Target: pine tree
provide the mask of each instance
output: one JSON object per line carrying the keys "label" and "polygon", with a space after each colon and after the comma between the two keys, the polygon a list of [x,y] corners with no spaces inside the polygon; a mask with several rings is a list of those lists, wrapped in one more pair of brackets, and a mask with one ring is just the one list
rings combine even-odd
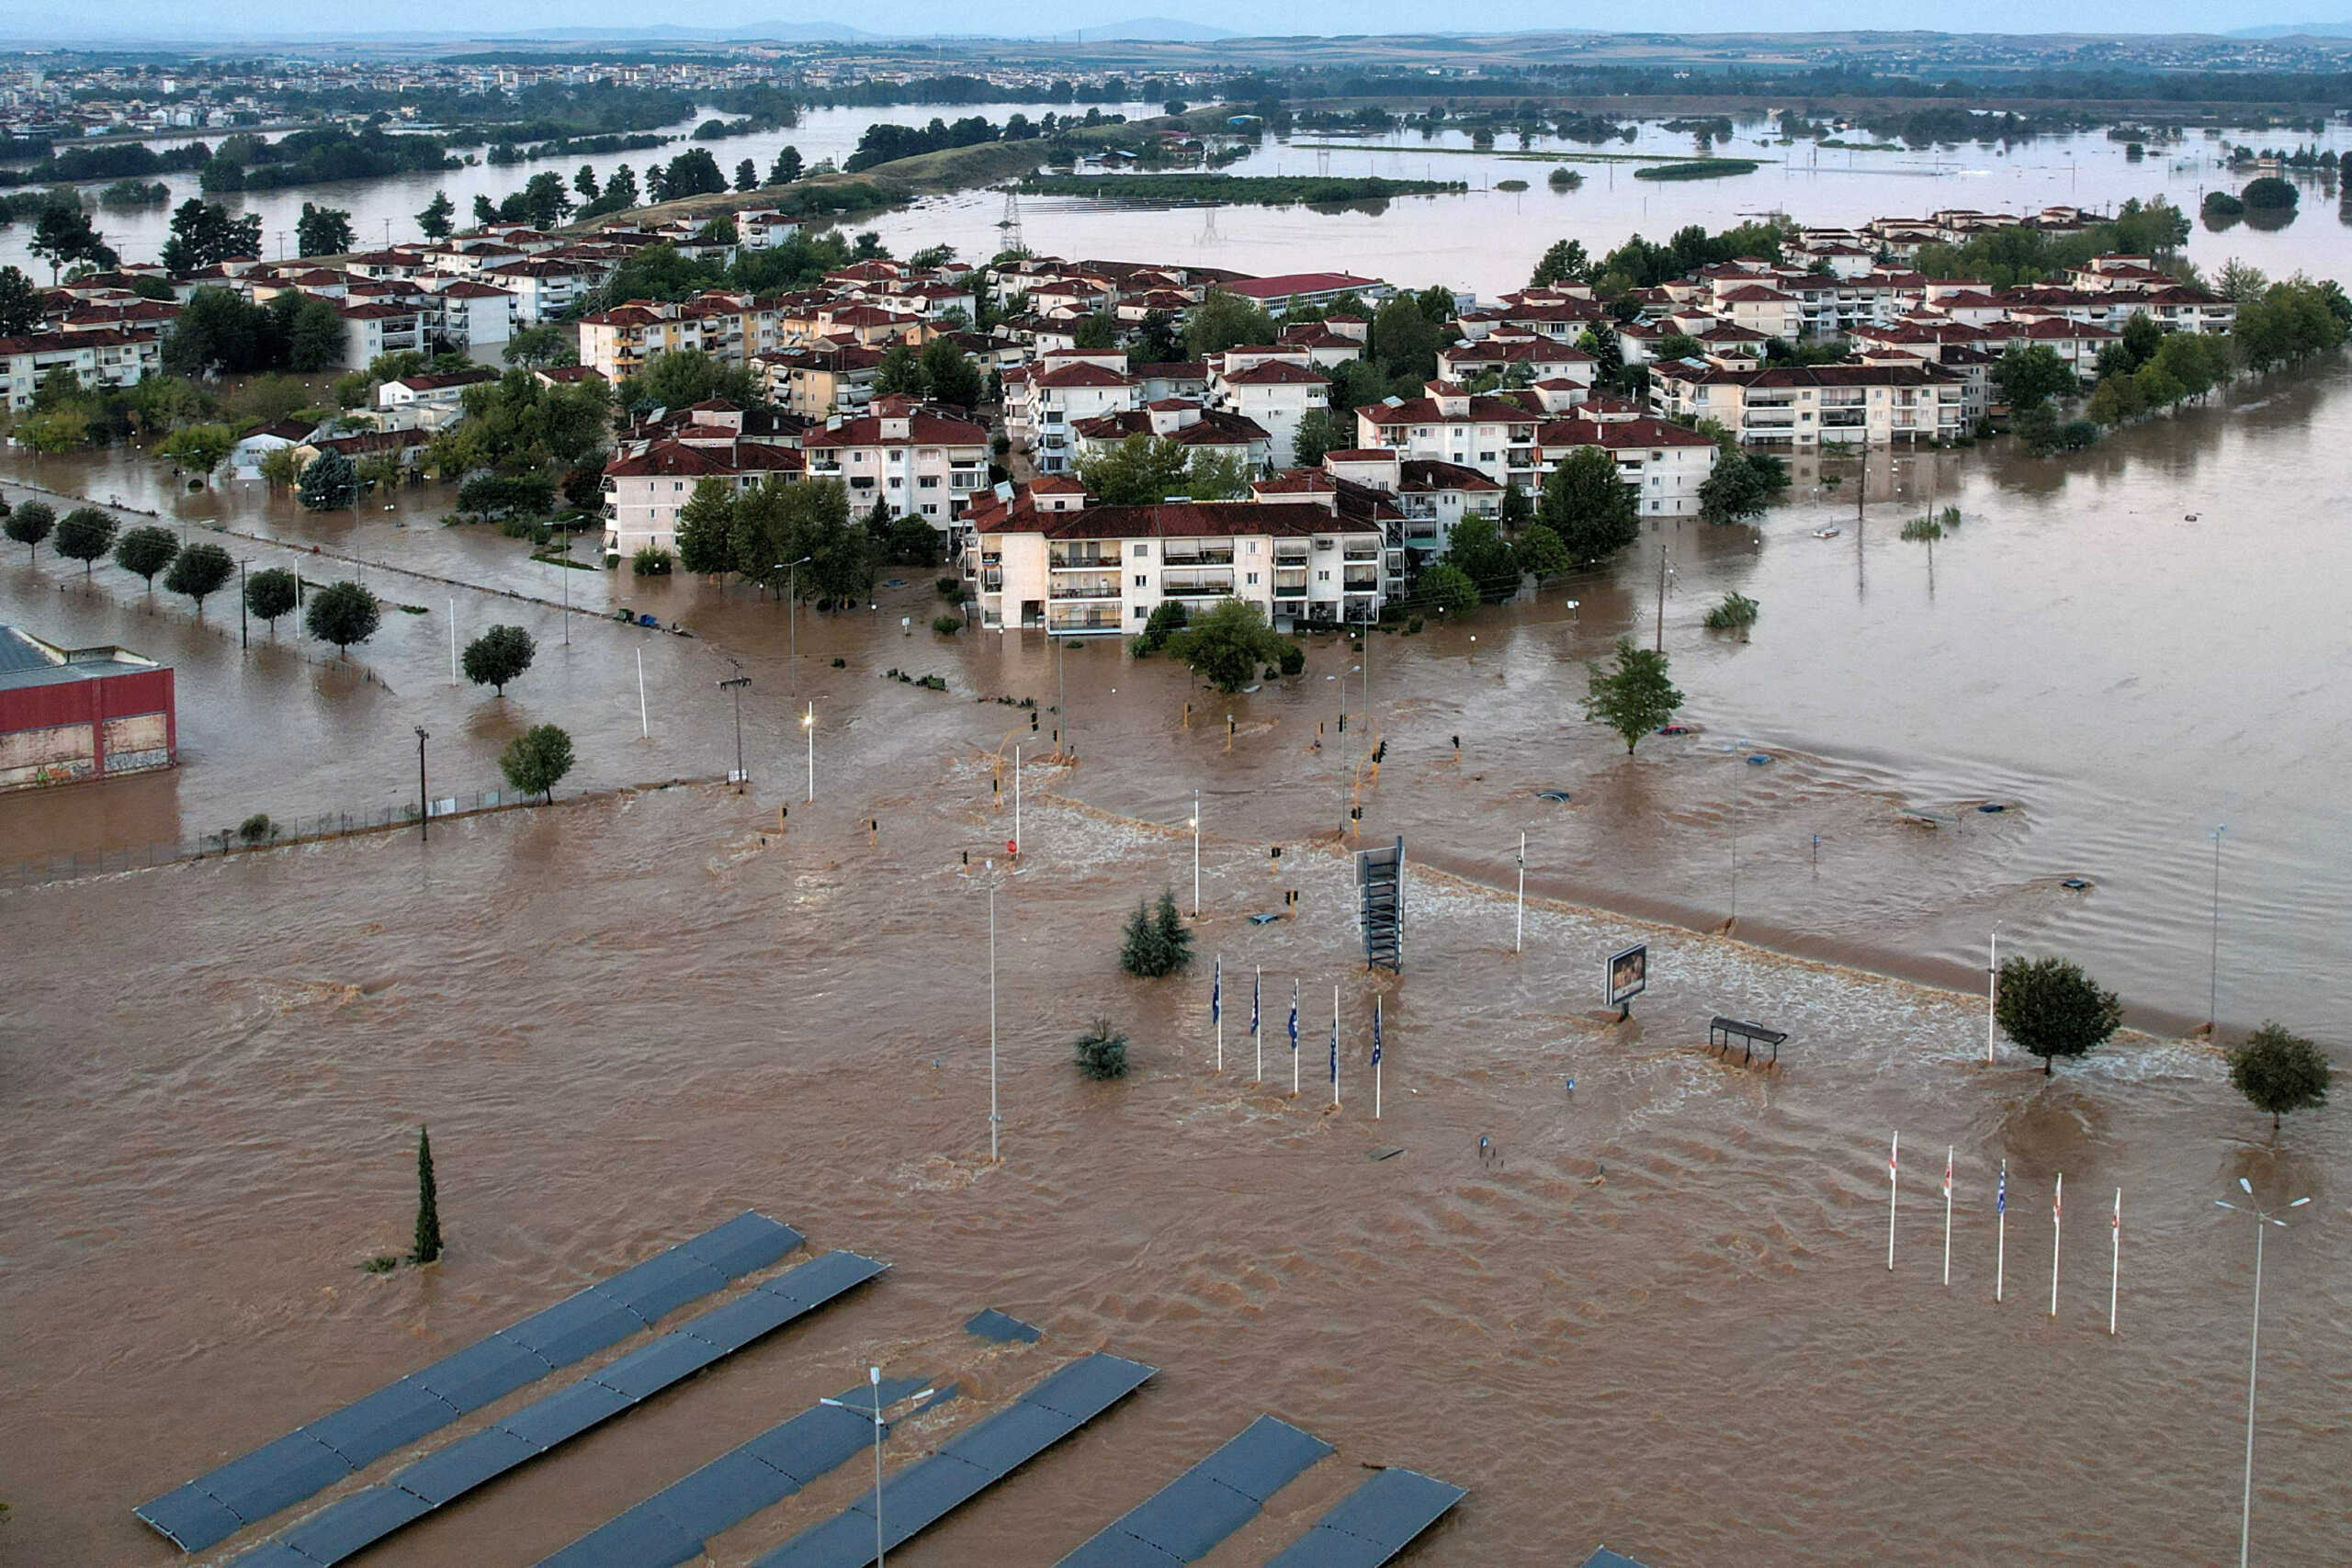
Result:
{"label": "pine tree", "polygon": [[1192,962],[1192,933],[1182,923],[1172,892],[1164,888],[1155,912],[1156,935],[1163,956],[1162,975],[1186,970]]}
{"label": "pine tree", "polygon": [[1121,955],[1122,967],[1128,974],[1141,977],[1155,977],[1167,973],[1162,936],[1146,903],[1140,900],[1125,926]]}
{"label": "pine tree", "polygon": [[428,1130],[421,1127],[417,1154],[418,1203],[413,1245],[410,1261],[418,1264],[433,1263],[442,1255],[443,1244],[438,1216],[436,1186]]}

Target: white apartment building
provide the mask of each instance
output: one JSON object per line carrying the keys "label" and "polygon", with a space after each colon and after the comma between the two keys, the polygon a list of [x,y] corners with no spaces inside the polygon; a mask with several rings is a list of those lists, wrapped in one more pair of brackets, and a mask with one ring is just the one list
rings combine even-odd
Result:
{"label": "white apartment building", "polygon": [[[1293,455],[1301,423],[1307,413],[1328,409],[1329,382],[1316,371],[1288,358],[1262,357],[1239,368],[1234,367],[1235,355],[1228,354],[1223,367],[1211,374],[1209,398],[1211,404],[1252,422],[1267,432],[1276,463],[1287,462]],[[1303,360],[1306,351],[1297,351]]]}
{"label": "white apartment building", "polygon": [[1006,426],[1009,439],[1030,453],[1034,465],[1043,474],[1067,473],[1074,464],[1075,444],[1073,425],[1140,407],[1140,383],[1125,370],[1125,356],[1114,352],[1092,355],[1055,355],[1035,365],[1004,373]]}
{"label": "white apartment building", "polygon": [[1418,399],[1394,399],[1355,410],[1359,447],[1392,449],[1404,457],[1440,461],[1474,468],[1502,485],[1517,480],[1530,493],[1540,479],[1532,443],[1544,416],[1520,401],[1470,393],[1455,383],[1438,381],[1428,384],[1428,395]]}
{"label": "white apartment building", "polygon": [[1969,433],[1963,376],[1932,362],[1890,362],[1731,370],[1679,361],[1657,367],[1650,378],[1651,409],[1660,419],[1711,419],[1731,430],[1744,445],[1788,445],[1804,451],[1827,445],[1887,444],[1896,440],[1951,440]]}
{"label": "white apartment building", "polygon": [[605,553],[609,557],[628,557],[646,546],[675,551],[678,516],[702,479],[717,479],[739,494],[775,474],[789,482],[802,478],[804,459],[799,450],[752,441],[722,447],[665,439],[628,454],[616,454],[606,465],[603,482],[607,501]]}
{"label": "white apartment building", "polygon": [[85,388],[96,385],[128,387],[146,375],[161,373],[161,334],[154,332],[130,332],[107,329],[68,333],[46,333],[0,340],[0,406],[13,411],[29,408],[41,378],[60,369],[71,370]]}
{"label": "white apartment building", "polygon": [[853,419],[836,419],[821,430],[810,430],[800,438],[808,478],[838,479],[845,484],[854,514],[868,511],[879,501],[893,517],[920,516],[944,534],[986,488],[990,438],[985,426],[939,414],[903,396],[876,399],[869,414]]}
{"label": "white apartment building", "polygon": [[1173,599],[1198,612],[1231,596],[1258,605],[1276,626],[1374,621],[1390,587],[1391,558],[1380,523],[1350,519],[1314,500],[1187,502],[1112,507],[1086,505],[1083,494],[1024,495],[978,518],[966,552],[966,575],[985,627],[1044,628],[1058,636],[1138,632],[1159,604]]}
{"label": "white apartment building", "polygon": [[1719,454],[1713,440],[1690,429],[1658,419],[1616,415],[1594,417],[1572,410],[1568,417],[1544,424],[1537,434],[1537,457],[1546,471],[1581,448],[1596,447],[1607,452],[1616,464],[1621,479],[1635,492],[1637,510],[1645,517],[1696,515],[1700,510],[1700,491],[1712,473]]}
{"label": "white apartment building", "polygon": [[425,350],[430,346],[425,313],[415,307],[381,302],[347,302],[335,306],[346,327],[341,367],[351,370],[363,369],[382,355]]}

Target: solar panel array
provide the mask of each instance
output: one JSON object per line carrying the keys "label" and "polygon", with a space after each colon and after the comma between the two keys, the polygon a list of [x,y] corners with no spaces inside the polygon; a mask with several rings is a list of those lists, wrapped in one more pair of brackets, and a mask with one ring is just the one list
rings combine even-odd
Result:
{"label": "solar panel array", "polygon": [[[1005,1408],[945,1442],[936,1453],[893,1474],[882,1487],[882,1543],[886,1549],[899,1545],[1100,1415],[1154,1375],[1156,1369],[1099,1351],[1059,1370]],[[797,1535],[755,1561],[752,1568],[861,1568],[876,1558],[876,1500],[870,1494],[858,1504]]]}
{"label": "solar panel array", "polygon": [[880,1273],[887,1266],[853,1253],[836,1251],[812,1259],[616,1359],[580,1382],[523,1407],[501,1420],[433,1452],[380,1483],[339,1500],[232,1562],[238,1568],[327,1568],[497,1476],[561,1444]]}
{"label": "solar panel array", "polygon": [[753,1211],[741,1215],[641,1263],[135,1508],[133,1513],[186,1551],[201,1550],[353,1474],[371,1462],[527,1384],[642,1330],[663,1314],[778,1260],[802,1244],[800,1233]]}
{"label": "solar panel array", "polygon": [[1198,1560],[1252,1518],[1273,1494],[1333,1450],[1330,1444],[1270,1416],[1262,1416],[1168,1485],[1062,1559],[1057,1568],[1170,1568]]}
{"label": "solar panel array", "polygon": [[1379,1568],[1467,1494],[1462,1489],[1406,1469],[1391,1468],[1375,1472],[1326,1514],[1308,1532],[1272,1560],[1267,1568]]}
{"label": "solar panel array", "polygon": [[922,1388],[919,1379],[885,1379],[878,1390],[864,1382],[838,1397],[847,1409],[820,1404],[722,1455],[540,1562],[535,1568],[672,1568],[702,1556],[707,1540],[797,1492],[874,1444],[875,1419],[855,1408],[868,1404],[882,1411]]}

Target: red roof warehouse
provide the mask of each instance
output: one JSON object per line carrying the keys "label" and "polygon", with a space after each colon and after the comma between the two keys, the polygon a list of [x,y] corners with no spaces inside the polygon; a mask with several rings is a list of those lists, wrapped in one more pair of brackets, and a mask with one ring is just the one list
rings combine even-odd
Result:
{"label": "red roof warehouse", "polygon": [[174,670],[117,647],[66,649],[12,626],[0,626],[0,790],[39,786],[171,766],[177,761]]}

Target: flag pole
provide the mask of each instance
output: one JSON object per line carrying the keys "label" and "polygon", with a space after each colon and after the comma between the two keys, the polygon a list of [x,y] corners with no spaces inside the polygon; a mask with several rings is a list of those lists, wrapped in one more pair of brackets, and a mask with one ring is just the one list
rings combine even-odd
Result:
{"label": "flag pole", "polygon": [[1253,976],[1252,1035],[1256,1062],[1252,1082],[1262,1084],[1262,1031],[1261,1012],[1262,976],[1262,965],[1257,965]]}
{"label": "flag pole", "polygon": [[2063,1172],[2057,1176],[2053,1190],[2053,1235],[2052,1274],[2050,1315],[2054,1318],[2057,1314],[2057,1301],[2059,1269],[2059,1256],[2063,1227]]}
{"label": "flag pole", "polygon": [[1375,1083],[1374,1120],[1380,1120],[1382,1104],[1382,1046],[1381,1025],[1381,998],[1375,994],[1373,1063]]}
{"label": "flag pole", "polygon": [[1335,984],[1333,990],[1333,1019],[1330,1041],[1330,1069],[1333,1107],[1337,1108],[1340,1104],[1340,1069],[1338,1045],[1339,1020],[1340,1000],[1340,987]]}
{"label": "flag pole", "polygon": [[1887,1267],[1891,1272],[1894,1266],[1896,1204],[1899,1160],[1899,1132],[1894,1134],[1891,1145],[1889,1168],[1890,1179],[1890,1199]]}
{"label": "flag pole", "polygon": [[2119,1187],[2116,1194],[2112,1225],[2109,1336],[2116,1334],[2117,1319],[2117,1304],[2120,1283],[2120,1237],[2121,1192]]}
{"label": "flag pole", "polygon": [[1222,1070],[1221,964],[1221,953],[1216,957],[1213,983],[1212,1010],[1216,1032],[1216,1070],[1221,1074]]}
{"label": "flag pole", "polygon": [[1514,953],[1523,951],[1524,906],[1525,834],[1523,830],[1520,836],[1520,843],[1517,865],[1517,912],[1515,929]]}
{"label": "flag pole", "polygon": [[2005,1266],[2006,1205],[2006,1157],[2001,1163],[1998,1187],[1996,1196],[1996,1303],[2002,1300]]}
{"label": "flag pole", "polygon": [[1294,987],[1294,997],[1288,1027],[1290,1052],[1293,1061],[1293,1082],[1292,1098],[1295,1099],[1299,1092],[1299,1055],[1297,1037],[1297,1021],[1300,983],[1295,976]]}
{"label": "flag pole", "polygon": [[1943,1269],[1943,1283],[1948,1289],[1950,1282],[1950,1272],[1953,1186],[1953,1148],[1948,1145],[1947,1162],[1944,1183],[1946,1204]]}

